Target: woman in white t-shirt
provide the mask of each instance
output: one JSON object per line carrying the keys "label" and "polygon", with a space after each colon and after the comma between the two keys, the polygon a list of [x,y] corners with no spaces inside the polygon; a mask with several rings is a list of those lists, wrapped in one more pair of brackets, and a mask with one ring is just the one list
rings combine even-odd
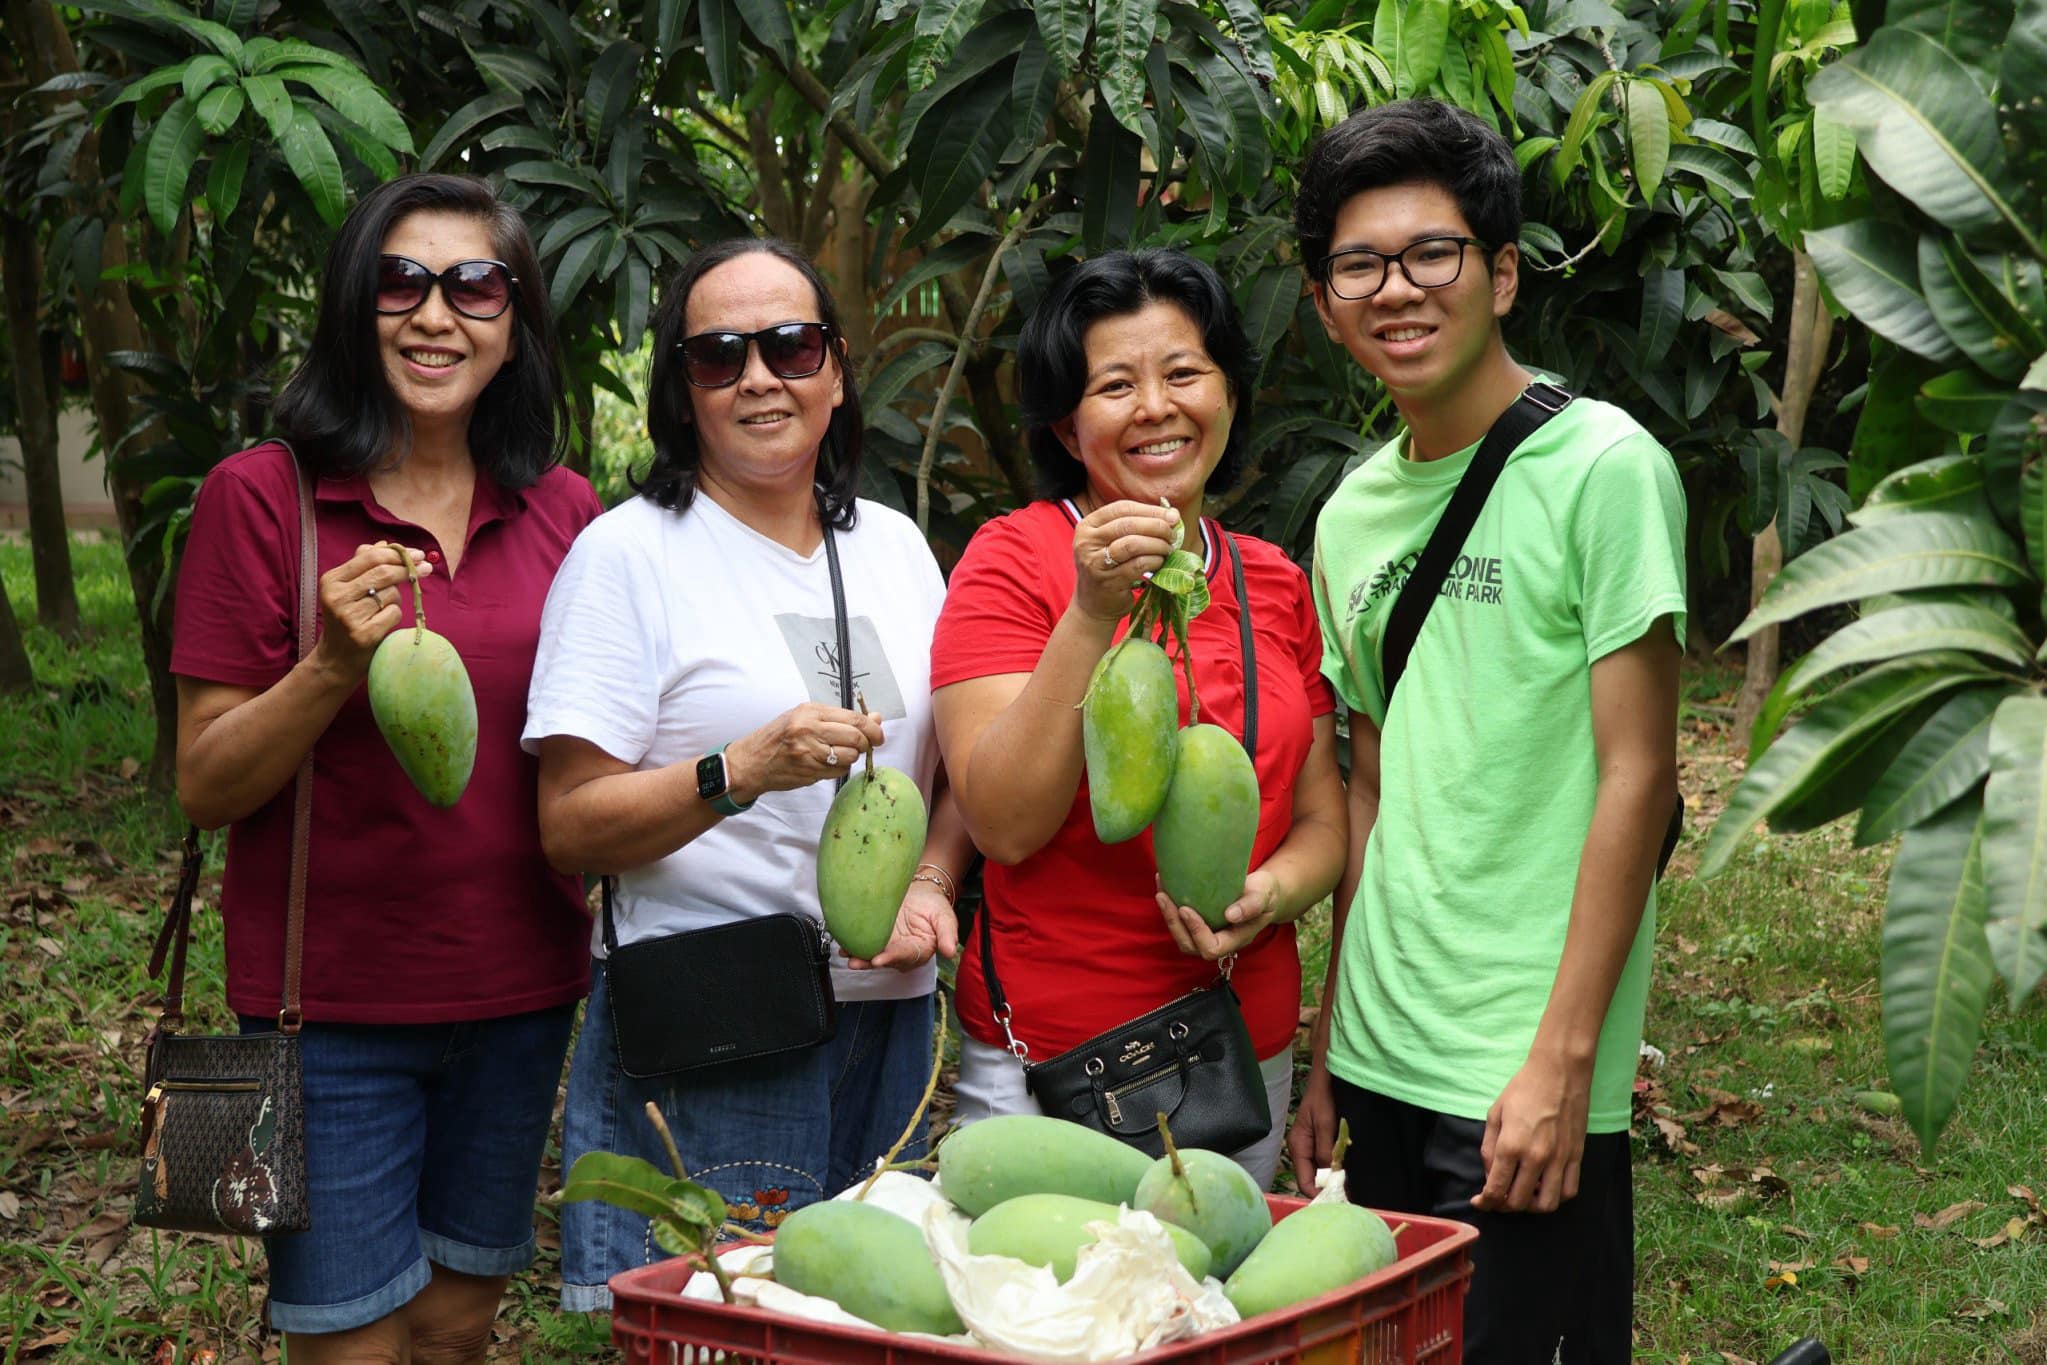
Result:
{"label": "woman in white t-shirt", "polygon": [[[930,712],[928,652],[945,585],[922,535],[902,514],[857,497],[862,416],[832,298],[813,266],[787,242],[736,238],[702,249],[684,264],[655,314],[648,425],[657,456],[637,496],[591,523],[557,573],[543,618],[524,741],[540,753],[540,826],[549,859],[560,869],[617,877],[612,912],[620,945],[785,911],[819,917],[815,863],[820,831],[837,784],[867,751],[916,780],[932,813],[928,841],[885,950],[832,970],[840,1017],[832,1041],[791,1052],[637,1080],[620,1069],[600,924],[589,1004],[570,1070],[562,1167],[591,1150],[633,1153],[668,1166],[644,1104],[658,1102],[695,1179],[720,1191],[736,1219],[764,1227],[862,1176],[906,1127],[929,1072],[936,955],[958,951],[952,897],[971,848],[942,778]],[[562,1208],[563,1308],[607,1309],[609,1276],[661,1257],[644,1218],[606,1203],[580,1202]],[[735,999],[759,1000],[805,970],[796,961],[718,987]],[[847,670],[866,710],[841,704]]]}

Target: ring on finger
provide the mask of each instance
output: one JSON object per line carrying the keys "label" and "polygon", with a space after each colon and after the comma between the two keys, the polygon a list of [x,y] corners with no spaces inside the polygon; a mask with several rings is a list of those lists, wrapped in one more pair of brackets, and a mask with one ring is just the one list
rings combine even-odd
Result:
{"label": "ring on finger", "polygon": [[366,591],[366,596],[368,600],[381,606],[381,599],[379,590],[375,588],[368,588]]}
{"label": "ring on finger", "polygon": [[836,747],[828,744],[826,748],[825,761],[828,766],[836,766],[838,762],[836,751]]}
{"label": "ring on finger", "polygon": [[1106,569],[1115,569],[1117,562],[1111,550],[1105,547],[1103,554],[1103,567]]}

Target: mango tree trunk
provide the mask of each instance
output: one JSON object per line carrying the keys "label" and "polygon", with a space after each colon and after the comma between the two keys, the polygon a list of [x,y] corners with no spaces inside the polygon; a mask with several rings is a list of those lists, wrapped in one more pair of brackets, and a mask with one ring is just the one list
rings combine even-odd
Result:
{"label": "mango tree trunk", "polygon": [[[107,477],[124,548],[132,548],[143,518],[142,489],[129,474],[115,445],[132,425],[136,410],[134,380],[106,359],[113,352],[145,349],[144,335],[124,282],[129,261],[123,221],[101,182],[98,133],[89,131],[80,142],[72,170],[80,201],[97,205],[108,225],[101,258],[102,274],[114,284],[81,278],[76,285],[93,409],[107,464]],[[163,793],[173,789],[176,747],[176,691],[170,672],[169,592],[158,609],[159,585],[174,569],[151,555],[127,555],[127,561],[156,721],[156,739],[148,774],[151,787]],[[49,0],[7,0],[8,26],[25,41],[35,85],[82,69],[63,20]]]}
{"label": "mango tree trunk", "polygon": [[0,693],[24,693],[32,691],[35,685],[32,666],[26,652],[20,628],[7,594],[4,580],[0,580]]}
{"label": "mango tree trunk", "polygon": [[64,639],[75,638],[79,628],[79,613],[69,549],[59,463],[56,388],[41,337],[38,302],[41,265],[34,221],[0,208],[0,286],[4,288],[19,442],[26,489],[38,621]]}
{"label": "mango tree trunk", "polygon": [[[1800,447],[1810,402],[1823,370],[1831,336],[1833,319],[1821,299],[1817,274],[1810,257],[1802,251],[1794,252],[1794,288],[1789,314],[1789,340],[1784,385],[1777,403],[1777,428],[1793,451]],[[1774,625],[1754,633],[1747,642],[1743,684],[1735,707],[1734,730],[1741,742],[1747,744],[1761,706],[1776,683],[1780,669],[1780,634]],[[1752,552],[1751,606],[1759,601],[1783,565],[1782,543],[1774,520],[1756,538]],[[1766,478],[1776,471],[1763,471]]]}

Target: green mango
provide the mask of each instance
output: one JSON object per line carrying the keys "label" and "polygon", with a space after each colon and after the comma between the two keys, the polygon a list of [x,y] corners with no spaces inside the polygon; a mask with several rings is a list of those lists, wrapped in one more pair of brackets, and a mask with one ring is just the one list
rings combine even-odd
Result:
{"label": "green mango", "polygon": [[852,957],[872,958],[886,947],[905,893],[921,857],[928,829],[925,803],[914,781],[902,771],[882,766],[852,775],[835,797],[822,829],[817,860],[817,888],[826,927]]}
{"label": "green mango", "polygon": [[[1098,1240],[1087,1224],[1098,1221],[1117,1222],[1117,1205],[1067,1195],[1042,1193],[1024,1195],[1005,1201],[974,1220],[969,1229],[968,1250],[974,1255],[1003,1255],[1051,1269],[1062,1284],[1072,1276],[1080,1249]],[[1179,1261],[1197,1281],[1208,1276],[1212,1262],[1211,1252],[1198,1236],[1182,1228],[1165,1223]]]}
{"label": "green mango", "polygon": [[801,1293],[828,1299],[855,1316],[891,1331],[954,1335],[965,1331],[920,1228],[904,1217],[858,1201],[838,1199],[813,1203],[793,1213],[777,1227],[773,1244],[773,1271],[776,1282]]}
{"label": "green mango", "polygon": [[1392,1232],[1377,1214],[1356,1204],[1309,1204],[1281,1218],[1225,1282],[1225,1293],[1245,1320],[1325,1294],[1392,1265],[1399,1258]]}
{"label": "green mango", "polygon": [[465,789],[475,761],[478,722],[474,690],[458,652],[445,637],[423,627],[396,629],[380,643],[372,658],[368,676],[369,700],[376,723],[405,773],[429,803],[442,808],[453,806]]}
{"label": "green mango", "polygon": [[1167,795],[1173,768],[1179,705],[1173,668],[1163,648],[1147,640],[1131,640],[1106,654],[1096,666],[1083,704],[1083,745],[1093,822],[1099,841],[1108,845],[1132,839],[1151,823]]}
{"label": "green mango", "polygon": [[978,1121],[952,1131],[938,1147],[939,1180],[948,1199],[969,1216],[976,1216],[1018,1196],[1035,1193],[1061,1193],[1113,1204],[1130,1204],[1150,1160],[1145,1154],[1106,1135],[1071,1122],[1037,1115],[1006,1115]]}
{"label": "green mango", "polygon": [[1227,926],[1222,913],[1242,895],[1259,818],[1259,793],[1255,768],[1239,742],[1219,726],[1200,724],[1179,730],[1171,784],[1153,823],[1154,852],[1161,885],[1177,904],[1195,908],[1213,930]]}
{"label": "green mango", "polygon": [[1180,1172],[1175,1172],[1172,1154],[1155,1159],[1138,1186],[1135,1207],[1147,1210],[1162,1221],[1188,1230],[1209,1246],[1216,1276],[1227,1277],[1247,1258],[1273,1225],[1270,1209],[1254,1179],[1240,1164],[1225,1155],[1201,1149],[1179,1149]]}

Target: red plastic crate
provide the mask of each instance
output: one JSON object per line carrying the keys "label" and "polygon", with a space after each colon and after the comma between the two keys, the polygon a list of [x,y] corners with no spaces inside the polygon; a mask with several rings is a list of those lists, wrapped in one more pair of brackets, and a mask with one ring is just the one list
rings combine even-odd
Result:
{"label": "red plastic crate", "polygon": [[[1280,1361],[1312,1365],[1462,1365],[1463,1300],[1471,1272],[1468,1247],[1479,1233],[1464,1223],[1410,1214],[1383,1214],[1396,1233],[1397,1262],[1380,1272],[1307,1302],[1131,1358],[1152,1365],[1273,1365]],[[929,1362],[992,1362],[1016,1358],[898,1334],[805,1321],[754,1308],[682,1298],[679,1291],[695,1271],[677,1258],[612,1276],[613,1339],[629,1362],[670,1365],[924,1365]],[[1276,1221],[1306,1204],[1300,1197],[1267,1196]]]}

